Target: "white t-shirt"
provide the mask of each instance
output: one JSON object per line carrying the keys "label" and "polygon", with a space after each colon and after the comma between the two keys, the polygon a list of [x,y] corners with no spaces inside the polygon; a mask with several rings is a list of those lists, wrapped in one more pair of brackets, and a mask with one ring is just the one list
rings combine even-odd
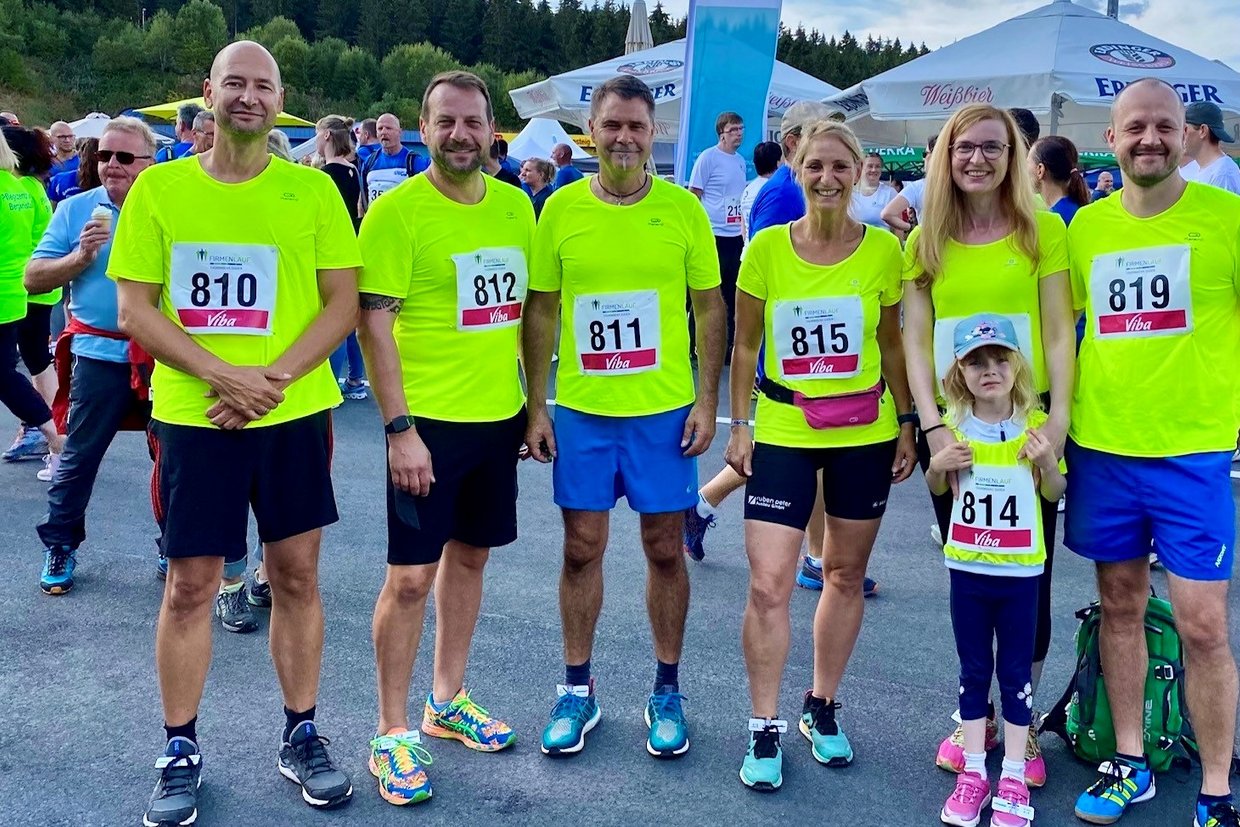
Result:
{"label": "white t-shirt", "polygon": [[1223,189],[1233,193],[1240,194],[1240,168],[1234,159],[1225,155],[1204,166],[1199,168],[1193,180]]}
{"label": "white t-shirt", "polygon": [[860,190],[859,185],[854,187],[852,194],[850,211],[854,219],[864,224],[883,229],[888,229],[886,223],[882,220],[881,215],[883,208],[894,199],[897,194],[894,188],[881,182],[875,192],[869,195],[863,195]]}
{"label": "white t-shirt", "polygon": [[909,205],[920,217],[923,207],[925,184],[925,178],[906,182],[902,190],[899,194],[904,196]]}
{"label": "white t-shirt", "polygon": [[759,176],[747,184],[742,194],[740,203],[742,216],[743,237],[747,240],[750,215],[754,201],[762,188],[771,176]]}
{"label": "white t-shirt", "polygon": [[1195,160],[1190,160],[1188,163],[1180,167],[1179,171],[1182,178],[1187,181],[1196,181],[1201,169]]}
{"label": "white t-shirt", "polygon": [[738,153],[727,153],[715,146],[701,153],[695,161],[689,180],[689,187],[703,191],[702,200],[709,217],[713,234],[720,237],[736,237],[741,235],[742,227],[741,199],[746,186],[746,163]]}

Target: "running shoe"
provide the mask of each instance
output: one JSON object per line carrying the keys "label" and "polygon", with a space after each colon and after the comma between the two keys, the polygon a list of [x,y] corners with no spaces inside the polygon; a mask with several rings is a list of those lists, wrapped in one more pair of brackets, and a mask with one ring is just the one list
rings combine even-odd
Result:
{"label": "running shoe", "polygon": [[[961,723],[950,736],[942,741],[938,750],[935,762],[938,767],[952,773],[959,773],[963,771],[965,765],[964,752],[964,739],[963,726]],[[993,717],[988,717],[986,722],[984,750],[989,753],[1000,744],[998,721]],[[1028,746],[1026,755],[1028,759]]]}
{"label": "running shoe", "polygon": [[66,546],[45,549],[45,561],[40,580],[40,588],[46,595],[63,595],[72,590],[74,583],[74,574],[76,566],[76,551]]}
{"label": "running shoe", "polygon": [[1232,801],[1214,803],[1207,806],[1197,803],[1194,821],[1194,827],[1240,827],[1240,815]]}
{"label": "running shoe", "polygon": [[579,753],[585,745],[585,735],[599,723],[602,713],[596,699],[593,678],[588,685],[580,686],[557,685],[557,691],[559,698],[552,711],[549,722],[542,735],[541,751],[550,757]]}
{"label": "running shoe", "polygon": [[61,462],[62,454],[50,453],[44,458],[44,468],[39,470],[36,474],[36,478],[40,481],[49,483],[53,481]]}
{"label": "running shoe", "polygon": [[1028,787],[1035,788],[1044,786],[1047,779],[1047,772],[1045,762],[1041,753],[1036,726],[1031,724],[1026,744],[1025,761],[1025,780]]}
{"label": "running shoe", "polygon": [[225,631],[244,634],[256,631],[259,627],[248,602],[244,582],[239,588],[232,590],[221,589],[218,593],[215,604],[215,613]]}
{"label": "running shoe", "polygon": [[822,699],[815,697],[810,690],[805,693],[803,710],[799,725],[800,732],[812,743],[812,754],[815,759],[826,766],[838,768],[848,766],[853,761],[854,755],[848,739],[835,721],[835,710],[841,707],[837,701],[829,703]]}
{"label": "running shoe", "polygon": [[341,391],[344,398],[350,400],[364,400],[368,398],[368,390],[365,382],[354,384],[346,382],[341,385]]}
{"label": "running shoe", "polygon": [[303,798],[313,808],[326,809],[341,805],[351,800],[353,790],[349,777],[335,766],[325,748],[329,741],[318,734],[315,722],[303,721],[296,726],[288,742],[282,744],[278,762],[278,770],[283,776],[300,785]]}
{"label": "running shoe", "polygon": [[878,592],[879,586],[878,582],[869,577],[865,577],[863,583],[863,598],[871,598],[876,596]]}
{"label": "running shoe", "polygon": [[747,752],[739,773],[740,780],[745,786],[760,792],[774,792],[782,786],[782,747],[780,738],[781,734],[787,731],[787,722],[782,720],[751,718],[749,724],[751,736]]}
{"label": "running shoe", "polygon": [[39,428],[24,426],[10,447],[0,455],[0,459],[9,462],[14,462],[38,458],[50,453],[47,440]]}
{"label": "running shoe", "polygon": [[1153,799],[1156,791],[1153,772],[1148,768],[1138,770],[1120,759],[1101,763],[1098,769],[1099,777],[1077,800],[1074,812],[1078,818],[1089,823],[1107,825],[1118,821],[1129,805]]}
{"label": "running shoe", "polygon": [[422,802],[432,797],[432,787],[425,768],[433,763],[431,756],[425,747],[421,745],[419,732],[394,728],[385,735],[378,736],[370,741],[371,753],[368,764],[370,772],[378,781],[378,791],[383,799],[396,806]]}
{"label": "running shoe", "polygon": [[823,574],[821,566],[816,566],[811,563],[808,555],[802,558],[802,564],[796,578],[796,582],[799,587],[811,590],[821,591],[823,587]]}
{"label": "running shoe", "polygon": [[154,765],[162,772],[155,787],[143,818],[144,827],[182,827],[193,824],[197,817],[197,792],[201,782],[202,759],[198,747],[194,742],[182,737],[176,737],[169,741],[164,755]]}
{"label": "running shoe", "polygon": [[162,581],[166,581],[168,570],[168,558],[161,554],[160,554],[157,560],[156,577]]}
{"label": "running shoe", "polygon": [[1002,777],[998,783],[996,793],[991,802],[992,812],[991,827],[1030,827],[1034,819],[1035,811],[1030,805],[1030,793],[1026,783],[1013,777]]}
{"label": "running shoe", "polygon": [[944,804],[940,814],[941,821],[945,824],[961,827],[975,827],[980,823],[982,810],[991,802],[991,794],[989,782],[974,772],[961,772],[957,778],[955,788]]}
{"label": "running shoe", "polygon": [[434,737],[458,740],[470,749],[486,752],[495,752],[513,745],[517,739],[515,732],[505,723],[491,717],[488,712],[473,701],[468,692],[461,690],[442,711],[436,711],[429,696],[425,705],[421,728],[423,733]]}
{"label": "running shoe", "polygon": [[252,606],[262,608],[270,608],[272,604],[271,588],[269,582],[264,580],[259,581],[256,568],[254,572],[247,580],[247,601]]}
{"label": "running shoe", "polygon": [[716,523],[714,516],[702,517],[697,511],[696,507],[686,508],[683,535],[684,551],[694,560],[699,562],[704,559],[705,553],[703,545],[704,535],[709,528],[715,527]]}
{"label": "running shoe", "polygon": [[686,753],[690,745],[687,724],[683,710],[684,696],[667,685],[650,696],[644,715],[645,721],[650,730],[646,746],[648,752],[658,758],[676,758]]}

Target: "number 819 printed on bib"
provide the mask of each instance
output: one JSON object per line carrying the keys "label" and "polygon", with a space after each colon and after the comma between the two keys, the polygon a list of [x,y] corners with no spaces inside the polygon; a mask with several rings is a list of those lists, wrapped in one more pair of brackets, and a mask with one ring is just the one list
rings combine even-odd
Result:
{"label": "number 819 printed on bib", "polygon": [[264,245],[205,243],[175,243],[172,248],[169,291],[176,317],[188,334],[271,335],[277,290],[278,252],[277,247]]}
{"label": "number 819 printed on bib", "polygon": [[1187,245],[1171,245],[1101,255],[1094,258],[1090,273],[1090,305],[1094,318],[1094,334],[1099,339],[1140,338],[1184,335],[1193,331],[1190,271],[1191,250]]}

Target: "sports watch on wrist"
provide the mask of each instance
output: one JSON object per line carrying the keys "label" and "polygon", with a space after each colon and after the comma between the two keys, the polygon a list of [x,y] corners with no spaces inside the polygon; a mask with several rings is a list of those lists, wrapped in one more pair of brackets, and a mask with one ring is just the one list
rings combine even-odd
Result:
{"label": "sports watch on wrist", "polygon": [[410,415],[403,415],[394,418],[386,424],[384,429],[386,434],[391,435],[402,433],[415,427],[415,419]]}

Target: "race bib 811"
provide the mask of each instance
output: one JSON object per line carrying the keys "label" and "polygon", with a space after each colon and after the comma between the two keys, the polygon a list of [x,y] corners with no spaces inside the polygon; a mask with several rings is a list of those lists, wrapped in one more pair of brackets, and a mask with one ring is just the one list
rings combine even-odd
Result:
{"label": "race bib 811", "polygon": [[647,290],[618,293],[580,295],[576,297],[574,307],[573,333],[580,372],[586,375],[614,376],[640,373],[658,368],[661,329],[658,290]]}
{"label": "race bib 811", "polygon": [[188,334],[271,335],[277,291],[278,249],[268,245],[209,243],[174,243],[172,249],[169,290],[176,317]]}

